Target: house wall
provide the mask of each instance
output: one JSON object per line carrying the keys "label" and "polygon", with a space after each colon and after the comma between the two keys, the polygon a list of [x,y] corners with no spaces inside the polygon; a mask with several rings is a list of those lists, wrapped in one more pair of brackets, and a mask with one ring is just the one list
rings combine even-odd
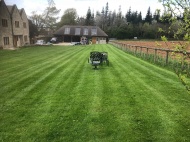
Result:
{"label": "house wall", "polygon": [[[12,30],[11,19],[9,12],[3,0],[2,2],[1,0],[0,5],[0,48],[12,48],[13,46]],[[2,19],[6,19],[7,21],[7,27],[3,27],[2,24]],[[9,39],[9,44],[7,45],[4,44],[4,37],[8,37]]]}
{"label": "house wall", "polygon": [[[18,9],[16,6],[17,5],[14,5],[13,10],[12,17],[13,33],[13,46],[15,47],[19,47],[24,45],[23,40],[24,42],[23,37],[24,39],[23,34],[23,22]],[[17,22],[15,21],[19,22],[19,26],[17,27],[15,22]]]}
{"label": "house wall", "polygon": [[104,37],[97,37],[96,42],[96,44],[106,44],[106,38]]}
{"label": "house wall", "polygon": [[[29,24],[26,13],[25,12],[23,8],[20,12],[18,9],[16,5],[10,6],[6,6],[4,0],[0,0],[0,48],[7,49],[15,47],[24,46],[22,45],[28,44],[30,43],[29,36]],[[8,21],[6,25],[4,21]],[[15,21],[17,21],[17,25],[16,23]]]}
{"label": "house wall", "polygon": [[[23,44],[25,45],[26,44],[30,44],[29,33],[29,23],[27,17],[27,16],[24,9],[22,9],[20,14],[21,14],[22,21],[23,31]],[[26,25],[26,27],[24,27],[24,22]]]}
{"label": "house wall", "polygon": [[[12,18],[13,30],[13,34],[16,35],[23,35],[23,22],[18,9],[16,6],[16,4],[13,9]],[[18,21],[19,23],[19,27],[16,27],[15,22]]]}

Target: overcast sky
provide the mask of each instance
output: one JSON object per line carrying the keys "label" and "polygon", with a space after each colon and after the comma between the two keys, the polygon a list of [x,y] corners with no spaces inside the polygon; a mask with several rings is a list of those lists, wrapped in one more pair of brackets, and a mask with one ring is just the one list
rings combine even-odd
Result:
{"label": "overcast sky", "polygon": [[[162,4],[157,1],[159,0],[54,0],[54,1],[56,5],[57,9],[61,9],[61,11],[59,16],[62,16],[65,10],[69,8],[74,8],[76,9],[79,16],[86,16],[87,11],[90,6],[90,9],[96,13],[96,11],[100,11],[101,12],[103,7],[105,7],[107,2],[108,2],[109,8],[109,10],[118,12],[119,6],[121,6],[122,14],[125,15],[129,8],[130,6],[132,10],[132,11],[136,11],[140,12],[141,10],[142,14],[143,18],[144,18],[147,12],[149,6],[150,6],[152,14],[154,13],[156,9],[163,9]],[[16,4],[19,9],[24,8],[28,16],[30,16],[32,11],[37,11],[38,13],[42,13],[42,11],[46,8],[48,3],[47,0],[5,0],[5,2],[7,5],[11,5]]]}

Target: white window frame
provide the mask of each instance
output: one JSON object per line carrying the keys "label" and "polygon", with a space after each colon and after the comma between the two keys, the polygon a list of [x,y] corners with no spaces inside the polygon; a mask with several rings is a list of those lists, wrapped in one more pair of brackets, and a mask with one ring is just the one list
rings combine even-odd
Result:
{"label": "white window frame", "polygon": [[80,35],[81,28],[75,28],[75,35]]}
{"label": "white window frame", "polygon": [[70,34],[70,28],[68,27],[66,28],[65,29],[64,34]]}
{"label": "white window frame", "polygon": [[88,35],[88,28],[84,28],[83,35]]}
{"label": "white window frame", "polygon": [[93,28],[92,27],[91,32],[92,37],[93,35],[97,35],[97,28]]}
{"label": "white window frame", "polygon": [[3,39],[4,41],[4,45],[9,45],[9,37],[4,37]]}
{"label": "white window frame", "polygon": [[19,21],[15,21],[15,28],[19,28],[20,26]]}

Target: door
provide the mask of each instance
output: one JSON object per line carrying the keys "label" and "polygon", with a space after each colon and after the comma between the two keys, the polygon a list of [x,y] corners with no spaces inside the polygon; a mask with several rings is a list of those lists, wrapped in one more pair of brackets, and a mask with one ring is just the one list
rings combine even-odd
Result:
{"label": "door", "polygon": [[92,44],[96,44],[96,37],[92,37]]}
{"label": "door", "polygon": [[13,46],[16,47],[17,47],[18,36],[14,36],[13,41]]}

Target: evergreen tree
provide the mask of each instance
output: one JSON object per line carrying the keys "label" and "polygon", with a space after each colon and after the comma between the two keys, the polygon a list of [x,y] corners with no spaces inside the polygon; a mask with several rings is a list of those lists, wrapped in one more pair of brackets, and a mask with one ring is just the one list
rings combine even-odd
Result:
{"label": "evergreen tree", "polygon": [[142,23],[142,16],[141,12],[140,12],[137,17],[137,19],[138,23]]}
{"label": "evergreen tree", "polygon": [[132,12],[131,17],[131,21],[133,24],[137,24],[138,23],[138,19],[137,10],[136,12]]}
{"label": "evergreen tree", "polygon": [[156,9],[154,15],[154,20],[156,20],[159,24],[160,20],[160,9]]}
{"label": "evergreen tree", "polygon": [[89,26],[90,24],[91,26],[91,18],[92,14],[91,16],[91,10],[89,6],[86,16],[85,25]]}
{"label": "evergreen tree", "polygon": [[145,19],[145,22],[149,23],[150,25],[152,21],[152,14],[149,6]]}
{"label": "evergreen tree", "polygon": [[108,2],[106,3],[105,12],[105,20],[107,21],[108,16],[109,12],[109,9]]}
{"label": "evergreen tree", "polygon": [[119,7],[118,14],[117,15],[118,19],[122,19],[122,16],[121,5]]}
{"label": "evergreen tree", "polygon": [[131,21],[131,13],[132,15],[131,10],[131,6],[127,12],[126,17],[125,15],[126,21],[130,23]]}
{"label": "evergreen tree", "polygon": [[116,15],[116,11],[114,10],[112,14],[111,20],[112,26],[114,26],[116,22],[116,18],[117,20]]}
{"label": "evergreen tree", "polygon": [[105,19],[105,14],[104,7],[102,8],[101,17],[101,27],[104,31],[105,24],[105,20],[104,17]]}
{"label": "evergreen tree", "polygon": [[95,25],[95,21],[94,10],[91,15],[91,25],[94,26]]}

